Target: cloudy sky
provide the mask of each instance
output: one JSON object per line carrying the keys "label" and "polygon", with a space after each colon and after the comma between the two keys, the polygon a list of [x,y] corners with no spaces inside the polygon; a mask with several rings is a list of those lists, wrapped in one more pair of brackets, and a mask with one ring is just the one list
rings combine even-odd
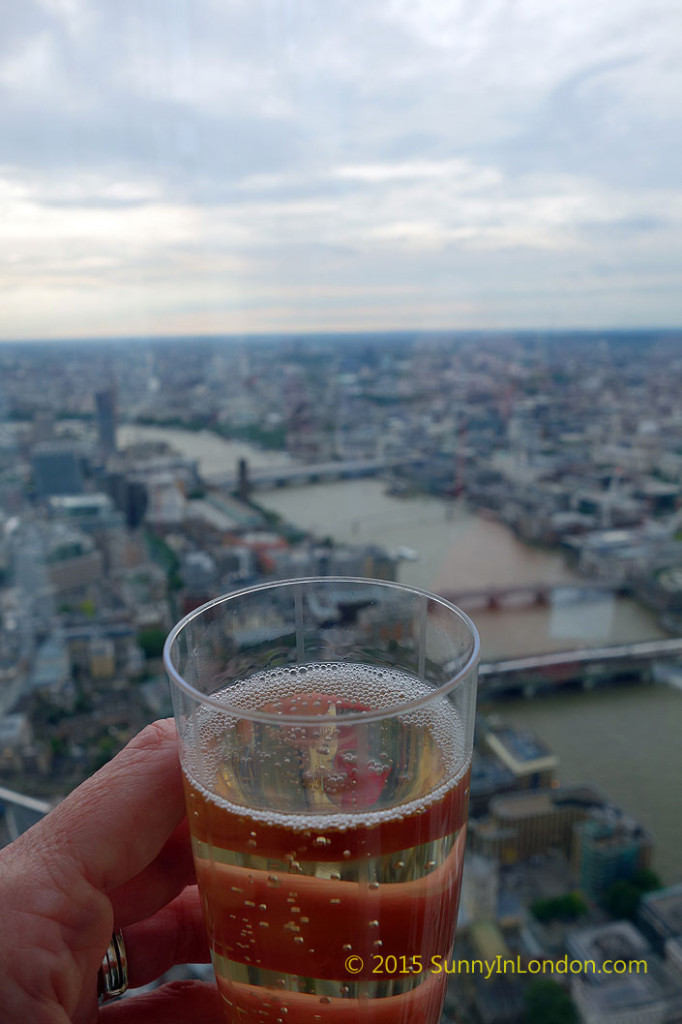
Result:
{"label": "cloudy sky", "polygon": [[677,0],[20,0],[0,0],[0,338],[325,330],[676,325],[682,324],[682,4]]}

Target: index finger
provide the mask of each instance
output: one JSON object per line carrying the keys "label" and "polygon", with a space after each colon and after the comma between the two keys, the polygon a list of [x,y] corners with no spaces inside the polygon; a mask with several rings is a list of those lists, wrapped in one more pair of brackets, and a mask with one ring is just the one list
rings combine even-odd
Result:
{"label": "index finger", "polygon": [[132,878],[152,862],[184,815],[184,801],[175,724],[169,719],[153,723],[136,736],[115,758],[82,784],[51,812],[45,822],[49,829],[47,846],[53,854],[66,854],[89,882],[101,891],[108,892]]}

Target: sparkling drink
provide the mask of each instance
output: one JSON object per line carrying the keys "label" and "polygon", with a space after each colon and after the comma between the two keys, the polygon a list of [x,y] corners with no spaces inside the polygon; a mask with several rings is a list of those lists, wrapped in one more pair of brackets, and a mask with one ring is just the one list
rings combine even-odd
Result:
{"label": "sparkling drink", "polygon": [[[405,1022],[416,1012],[428,1023],[439,1018],[444,975],[431,972],[432,961],[449,957],[454,935],[462,863],[468,789],[468,767],[461,721],[445,699],[394,717],[369,722],[361,728],[344,726],[344,717],[424,696],[424,686],[404,673],[362,666],[327,663],[260,674],[223,694],[232,710],[228,718],[211,708],[198,719],[202,751],[211,751],[208,786],[193,777],[191,765],[186,766],[186,795],[197,871],[218,982],[232,1021],[257,1022]],[[240,705],[302,720],[314,715],[316,724],[285,726],[242,718],[234,708]],[[272,812],[284,800],[287,812]]]}
{"label": "sparkling drink", "polygon": [[268,583],[221,597],[189,614],[171,631],[163,653],[173,695],[196,870],[217,980],[230,1024],[414,1024],[438,1024],[447,976],[441,965],[451,956],[462,868],[474,719],[478,637],[471,620],[447,601],[419,590],[377,580],[326,577]]}

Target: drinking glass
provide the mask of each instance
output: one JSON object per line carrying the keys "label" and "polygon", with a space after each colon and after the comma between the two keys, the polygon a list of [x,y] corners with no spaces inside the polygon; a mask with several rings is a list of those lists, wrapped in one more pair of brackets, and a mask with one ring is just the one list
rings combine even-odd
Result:
{"label": "drinking glass", "polygon": [[326,577],[275,582],[227,594],[188,614],[169,634],[164,654],[173,694],[196,870],[217,981],[229,1021],[268,1024],[399,1024],[417,1016],[421,1024],[436,1024],[441,1014],[446,977],[443,966],[452,953],[464,851],[479,644],[475,627],[463,612],[439,597],[414,588],[376,580]]}

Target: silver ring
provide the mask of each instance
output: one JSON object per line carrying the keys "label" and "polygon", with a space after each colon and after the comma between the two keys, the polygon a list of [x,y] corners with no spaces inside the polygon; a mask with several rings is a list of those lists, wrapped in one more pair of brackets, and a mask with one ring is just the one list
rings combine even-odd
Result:
{"label": "silver ring", "polygon": [[121,930],[113,933],[110,943],[103,958],[98,974],[98,1003],[101,1004],[118,998],[124,994],[128,987],[127,957],[123,938]]}

